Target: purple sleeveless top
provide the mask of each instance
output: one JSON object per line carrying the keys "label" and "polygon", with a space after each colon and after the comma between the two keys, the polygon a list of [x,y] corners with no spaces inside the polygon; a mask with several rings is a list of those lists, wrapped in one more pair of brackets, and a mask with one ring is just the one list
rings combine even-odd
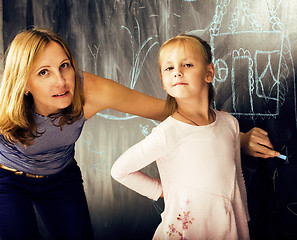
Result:
{"label": "purple sleeveless top", "polygon": [[[0,164],[4,165],[4,166],[16,169],[27,173],[39,175],[51,175],[59,172],[69,163],[74,159],[75,143],[79,137],[86,119],[83,115],[79,120],[69,125],[67,124],[63,126],[62,130],[58,127],[54,126],[51,119],[48,117],[43,116],[36,113],[34,117],[37,125],[38,132],[44,133],[39,137],[35,138],[34,143],[30,146],[25,147],[21,144],[17,143],[12,143],[8,141],[0,134]],[[82,79],[82,72],[79,73]]]}
{"label": "purple sleeveless top", "polygon": [[81,133],[85,120],[84,116],[72,124],[63,126],[62,130],[58,127],[54,126],[50,118],[35,114],[34,118],[38,127],[38,132],[45,132],[39,137],[37,137],[32,145],[25,148],[22,144],[16,143],[12,143],[4,139],[3,135],[0,135],[0,163],[8,167],[16,169],[27,173],[41,175],[49,175],[54,174],[60,171],[69,163],[74,159],[75,144]]}

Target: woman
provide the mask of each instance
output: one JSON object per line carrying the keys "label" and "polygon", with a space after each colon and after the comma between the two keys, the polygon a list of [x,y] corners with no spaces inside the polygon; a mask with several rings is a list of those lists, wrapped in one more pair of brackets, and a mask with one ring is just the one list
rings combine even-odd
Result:
{"label": "woman", "polygon": [[41,217],[52,239],[93,239],[90,217],[83,188],[80,170],[74,159],[74,145],[80,134],[85,121],[93,116],[99,111],[108,108],[158,120],[165,119],[163,112],[164,102],[159,99],[153,98],[125,87],[111,80],[98,77],[89,73],[79,71],[72,55],[66,43],[56,34],[49,30],[36,28],[19,33],[12,42],[6,53],[5,67],[0,89],[1,98],[0,103],[0,236],[1,240],[10,239],[39,239],[34,207]]}

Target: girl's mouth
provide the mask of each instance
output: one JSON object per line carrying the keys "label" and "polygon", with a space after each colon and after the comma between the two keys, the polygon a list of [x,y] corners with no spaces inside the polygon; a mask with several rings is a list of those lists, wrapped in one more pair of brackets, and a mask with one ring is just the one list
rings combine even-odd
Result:
{"label": "girl's mouth", "polygon": [[174,86],[183,85],[187,85],[187,83],[180,82],[173,85]]}

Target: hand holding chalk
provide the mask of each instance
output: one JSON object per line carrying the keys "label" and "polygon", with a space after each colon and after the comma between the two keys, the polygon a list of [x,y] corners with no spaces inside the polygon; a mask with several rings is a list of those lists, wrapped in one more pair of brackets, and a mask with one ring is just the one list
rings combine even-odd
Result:
{"label": "hand holding chalk", "polygon": [[288,158],[286,155],[281,154],[278,156],[277,157],[286,161]]}

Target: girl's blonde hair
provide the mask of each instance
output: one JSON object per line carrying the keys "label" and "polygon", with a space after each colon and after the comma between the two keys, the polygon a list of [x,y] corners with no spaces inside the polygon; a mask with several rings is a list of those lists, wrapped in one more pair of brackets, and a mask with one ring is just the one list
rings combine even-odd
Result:
{"label": "girl's blonde hair", "polygon": [[34,28],[30,30],[25,30],[16,35],[5,53],[5,65],[0,88],[0,133],[8,140],[12,142],[19,142],[25,145],[30,145],[37,136],[41,134],[37,130],[36,124],[34,120],[34,102],[33,97],[30,93],[25,96],[25,90],[28,80],[29,74],[36,58],[41,54],[49,42],[53,41],[57,43],[63,48],[73,67],[75,72],[75,88],[72,103],[59,114],[53,117],[53,121],[59,118],[58,125],[61,129],[63,125],[73,123],[81,117],[83,104],[82,87],[75,60],[69,48],[64,40],[57,34],[48,29],[40,28]]}
{"label": "girl's blonde hair", "polygon": [[[164,42],[159,51],[159,56],[158,60],[159,64],[159,72],[161,77],[161,64],[163,59],[166,52],[164,50],[177,44],[178,45],[186,45],[191,47],[200,51],[204,59],[206,65],[208,65],[212,63],[212,57],[211,48],[207,42],[197,36],[181,34],[177,36],[170,39],[165,42]],[[175,98],[167,94],[165,109],[165,114],[169,115],[173,114],[176,110],[178,106],[176,101]],[[209,83],[209,89],[208,93],[209,105],[212,105],[213,103],[215,92],[212,83]]]}

